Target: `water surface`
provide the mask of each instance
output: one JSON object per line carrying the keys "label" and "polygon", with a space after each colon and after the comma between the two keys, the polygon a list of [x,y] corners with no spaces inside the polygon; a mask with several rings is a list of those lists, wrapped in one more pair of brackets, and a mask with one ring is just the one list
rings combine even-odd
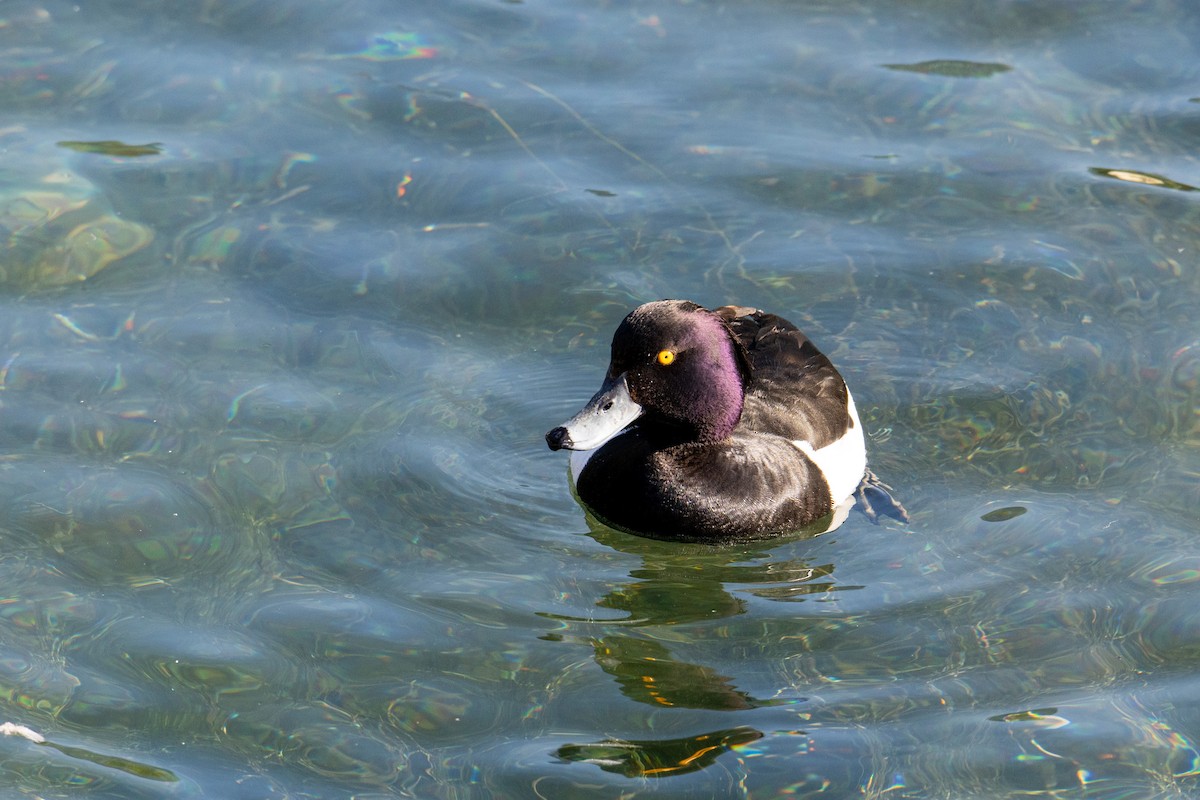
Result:
{"label": "water surface", "polygon": [[[0,231],[0,706],[2,782],[14,796],[281,798],[288,797],[1183,797],[1197,793],[1200,732],[1197,521],[1200,517],[1200,194],[1200,14],[1184,2],[460,2],[238,0],[189,4],[16,2],[0,6]],[[844,371],[871,437],[871,464],[911,511],[910,523],[873,525],[857,513],[836,533],[725,549],[648,542],[595,525],[570,498],[565,461],[540,439],[599,386],[612,329],[633,305],[665,296],[763,307],[799,323]]]}

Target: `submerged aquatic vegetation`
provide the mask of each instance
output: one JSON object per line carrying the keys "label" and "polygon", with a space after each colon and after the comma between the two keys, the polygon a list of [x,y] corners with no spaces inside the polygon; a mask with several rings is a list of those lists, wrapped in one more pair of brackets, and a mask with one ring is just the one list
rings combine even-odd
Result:
{"label": "submerged aquatic vegetation", "polygon": [[0,235],[5,237],[5,257],[0,266],[0,285],[11,291],[30,291],[85,281],[115,262],[141,250],[154,240],[154,232],[146,226],[116,215],[92,183],[76,173],[60,169],[41,178],[8,184],[0,195]]}

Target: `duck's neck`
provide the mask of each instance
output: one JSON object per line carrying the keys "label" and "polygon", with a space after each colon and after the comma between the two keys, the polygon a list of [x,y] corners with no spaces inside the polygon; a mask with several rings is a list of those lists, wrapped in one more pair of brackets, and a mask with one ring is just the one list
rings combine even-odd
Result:
{"label": "duck's neck", "polygon": [[701,441],[712,442],[724,440],[731,435],[741,417],[744,401],[741,383],[736,380],[737,376],[735,371],[733,383],[723,380],[715,381],[713,386],[697,401],[703,412],[702,421],[697,427],[696,438]]}
{"label": "duck's neck", "polygon": [[722,326],[721,336],[713,341],[708,356],[711,360],[707,379],[698,390],[697,395],[693,400],[696,439],[703,442],[721,441],[731,435],[740,419],[744,404],[744,378],[739,370],[733,342]]}

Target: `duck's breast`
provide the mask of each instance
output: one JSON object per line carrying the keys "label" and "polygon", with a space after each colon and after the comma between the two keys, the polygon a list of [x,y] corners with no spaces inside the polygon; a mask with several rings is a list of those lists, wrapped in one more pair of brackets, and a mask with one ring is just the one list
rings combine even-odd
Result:
{"label": "duck's breast", "polygon": [[594,514],[609,524],[655,538],[721,541],[755,538],[799,529],[831,512],[835,502],[816,462],[803,449],[780,437],[755,434],[738,434],[719,444],[685,444],[657,450],[634,438],[618,448],[621,436],[594,452],[577,476],[577,493]]}

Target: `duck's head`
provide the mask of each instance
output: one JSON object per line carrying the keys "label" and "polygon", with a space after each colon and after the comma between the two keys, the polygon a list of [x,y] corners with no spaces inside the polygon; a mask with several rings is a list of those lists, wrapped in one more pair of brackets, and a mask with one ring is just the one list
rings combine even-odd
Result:
{"label": "duck's head", "polygon": [[545,434],[550,449],[590,450],[600,446],[635,422],[650,434],[680,441],[716,442],[731,434],[741,415],[750,368],[744,351],[722,318],[690,301],[666,300],[641,305],[625,318],[614,333],[609,367],[602,387],[576,416]]}

